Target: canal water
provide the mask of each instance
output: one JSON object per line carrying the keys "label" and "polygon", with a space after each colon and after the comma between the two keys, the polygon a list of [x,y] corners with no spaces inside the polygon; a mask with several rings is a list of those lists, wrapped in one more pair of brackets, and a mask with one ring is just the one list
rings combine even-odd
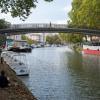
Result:
{"label": "canal water", "polygon": [[66,47],[50,47],[46,48],[39,48],[33,49],[32,53],[26,54],[27,55],[28,63],[30,69],[30,73],[29,77],[21,77],[21,78],[33,94],[34,95],[39,99],[37,100],[100,100],[100,56],[96,55],[85,55],[74,52]]}

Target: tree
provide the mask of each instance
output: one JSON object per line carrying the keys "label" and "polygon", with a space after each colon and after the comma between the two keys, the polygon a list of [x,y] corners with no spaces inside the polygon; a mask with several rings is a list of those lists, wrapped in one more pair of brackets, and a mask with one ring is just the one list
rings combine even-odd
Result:
{"label": "tree", "polygon": [[27,37],[25,35],[21,35],[21,39],[23,40],[27,40]]}
{"label": "tree", "polygon": [[[4,20],[6,19],[0,19],[0,29],[7,28],[10,26],[10,23],[6,21]],[[5,44],[6,38],[5,34],[1,35],[0,33],[0,46],[4,45]]]}
{"label": "tree", "polygon": [[60,37],[64,44],[65,43],[77,43],[82,42],[83,36],[84,35],[78,34],[68,33],[64,34],[66,33],[59,33],[59,35]]}
{"label": "tree", "polygon": [[54,42],[52,38],[52,36],[46,36],[46,42],[50,44],[53,44]]}
{"label": "tree", "polygon": [[59,37],[62,43],[70,42],[69,41],[68,34],[63,33],[59,33]]}
{"label": "tree", "polygon": [[33,44],[33,40],[29,38],[27,38],[27,41],[29,45]]}
{"label": "tree", "polygon": [[6,28],[10,26],[10,23],[6,21],[4,20],[6,19],[0,19],[0,29]]}
{"label": "tree", "polygon": [[[72,2],[72,10],[69,13],[70,20],[68,22],[69,23],[69,26],[76,27],[77,26],[78,27],[79,25],[78,25],[78,16],[77,16],[78,15],[79,9],[82,3],[82,0],[73,0],[73,2]],[[78,25],[78,26],[77,25]]]}
{"label": "tree", "polygon": [[[73,0],[72,5],[72,9],[69,13],[70,20],[68,21],[69,27],[84,28],[85,28],[100,29],[100,0]],[[71,38],[70,42],[71,40],[74,44],[77,40],[77,42],[82,40],[82,37],[84,36],[80,35],[74,34],[76,35],[71,35],[70,40]]]}
{"label": "tree", "polygon": [[[36,8],[36,4],[38,3],[38,0],[0,0],[0,5],[1,13],[9,13],[7,12],[11,13],[11,16],[14,17],[20,17],[20,19],[24,20],[26,18],[30,15],[31,11],[32,8]],[[47,1],[50,2],[54,0],[45,0],[43,1]]]}
{"label": "tree", "polygon": [[55,36],[47,36],[46,38],[46,42],[50,44],[61,44],[61,41],[58,35],[53,35]]}
{"label": "tree", "polygon": [[34,43],[35,43],[37,42],[33,40],[24,35],[22,35],[21,38],[23,40],[27,40],[27,43],[30,45]]}
{"label": "tree", "polygon": [[100,0],[73,0],[72,5],[72,9],[69,14],[70,19],[69,24],[69,26],[73,27],[84,28],[93,28],[100,29]]}
{"label": "tree", "polygon": [[1,35],[0,33],[0,46],[1,46],[5,45],[6,39],[5,35]]}

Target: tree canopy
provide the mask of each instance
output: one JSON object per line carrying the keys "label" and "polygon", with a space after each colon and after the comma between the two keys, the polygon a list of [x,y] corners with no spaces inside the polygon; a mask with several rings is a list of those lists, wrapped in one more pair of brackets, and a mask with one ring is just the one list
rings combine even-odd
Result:
{"label": "tree canopy", "polygon": [[1,35],[0,33],[0,46],[4,45],[6,40],[6,39],[5,35]]}
{"label": "tree canopy", "polygon": [[[100,0],[73,0],[72,4],[72,8],[70,12],[69,13],[70,20],[68,21],[69,27],[84,28],[100,29]],[[63,40],[66,36],[66,41],[69,42],[75,43],[80,42],[82,42],[82,39],[83,35],[79,34],[62,34],[64,33],[60,34],[61,38],[63,38]]]}
{"label": "tree canopy", "polygon": [[63,43],[77,43],[82,42],[83,36],[84,35],[78,34],[68,33],[64,34],[66,33],[59,33],[59,35]]}
{"label": "tree canopy", "polygon": [[23,40],[27,40],[27,42],[29,45],[33,44],[33,40],[24,35],[22,35],[21,38]]}
{"label": "tree canopy", "polygon": [[[6,21],[4,20],[6,19],[0,19],[0,29],[1,29],[9,27],[10,23]],[[1,35],[0,33],[0,46],[5,44],[6,38],[5,34],[3,34]]]}
{"label": "tree canopy", "polygon": [[[11,13],[11,16],[14,17],[20,17],[20,19],[24,20],[26,18],[30,15],[31,11],[32,8],[36,8],[36,4],[38,3],[38,0],[0,0],[0,5],[1,13],[9,13],[7,12]],[[43,1],[50,2],[54,0],[52,0],[45,0]]]}
{"label": "tree canopy", "polygon": [[72,5],[72,9],[69,14],[70,19],[69,24],[69,26],[73,27],[77,27],[81,28],[79,27],[84,28],[93,28],[100,29],[100,0],[73,0]]}
{"label": "tree canopy", "polygon": [[9,27],[10,23],[6,21],[4,20],[6,19],[0,19],[0,29],[6,28]]}
{"label": "tree canopy", "polygon": [[58,35],[48,36],[50,35],[46,36],[46,42],[50,44],[61,44],[61,41]]}

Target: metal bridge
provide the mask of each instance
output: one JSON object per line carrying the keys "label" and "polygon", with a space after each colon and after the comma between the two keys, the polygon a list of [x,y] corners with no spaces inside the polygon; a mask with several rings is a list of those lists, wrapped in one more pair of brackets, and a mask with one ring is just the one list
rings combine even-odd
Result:
{"label": "metal bridge", "polygon": [[9,26],[9,28],[1,29],[0,30],[0,34],[3,34],[7,33],[7,35],[13,34],[11,35],[15,34],[19,34],[34,33],[47,33],[45,32],[50,33],[79,33],[91,35],[100,35],[100,30],[98,29],[99,30],[93,29],[88,29],[74,28],[68,28],[67,24],[50,24],[52,23],[48,24],[41,24],[37,23],[39,24],[35,23],[37,24],[14,24]]}

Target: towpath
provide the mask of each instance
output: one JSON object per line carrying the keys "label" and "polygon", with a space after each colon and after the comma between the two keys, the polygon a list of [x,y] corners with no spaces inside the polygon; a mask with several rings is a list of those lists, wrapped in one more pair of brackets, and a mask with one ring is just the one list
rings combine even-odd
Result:
{"label": "towpath", "polygon": [[0,62],[0,71],[3,70],[5,71],[7,78],[8,76],[11,84],[9,87],[5,88],[4,89],[0,88],[0,100],[37,100],[27,88],[22,82],[16,75],[14,71],[11,69],[10,68],[5,62],[2,64]]}

